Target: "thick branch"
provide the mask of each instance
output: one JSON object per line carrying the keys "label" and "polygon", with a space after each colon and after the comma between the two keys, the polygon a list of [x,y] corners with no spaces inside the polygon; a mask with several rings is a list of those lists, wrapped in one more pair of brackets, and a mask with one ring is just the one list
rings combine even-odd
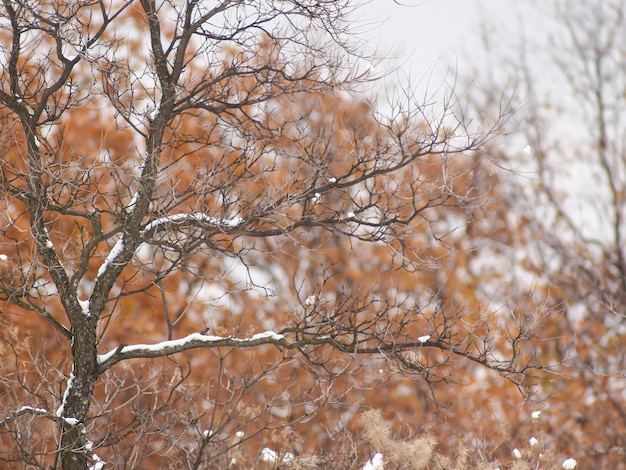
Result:
{"label": "thick branch", "polygon": [[[247,348],[268,344],[276,346],[280,349],[293,350],[314,346],[327,345],[342,352],[349,354],[367,355],[380,354],[397,354],[409,351],[415,351],[425,347],[432,347],[443,350],[477,363],[494,371],[505,375],[519,373],[524,371],[513,370],[511,361],[500,361],[492,362],[483,355],[476,356],[467,351],[455,348],[436,340],[421,338],[416,341],[396,342],[385,342],[381,341],[375,346],[370,345],[373,338],[359,342],[344,343],[331,336],[311,336],[290,341],[282,334],[269,331],[254,335],[249,338],[243,338],[212,336],[197,333],[193,333],[183,338],[176,340],[169,340],[154,344],[121,345],[117,348],[105,354],[98,356],[99,367],[98,374],[102,373],[122,361],[131,359],[164,357],[190,350],[200,348],[214,348],[218,347]],[[530,367],[525,365],[524,370]]]}

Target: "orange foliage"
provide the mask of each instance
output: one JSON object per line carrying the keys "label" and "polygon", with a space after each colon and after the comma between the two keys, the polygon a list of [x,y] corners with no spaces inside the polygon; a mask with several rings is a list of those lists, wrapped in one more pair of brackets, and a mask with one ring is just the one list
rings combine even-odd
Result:
{"label": "orange foliage", "polygon": [[[477,432],[476,414],[492,406],[515,424],[530,414],[515,386],[486,373],[444,345],[451,345],[480,360],[510,353],[510,342],[494,333],[503,329],[512,338],[524,329],[516,320],[537,306],[518,312],[499,306],[483,288],[498,281],[498,275],[479,271],[485,231],[494,237],[510,237],[495,188],[501,182],[475,154],[449,154],[403,136],[423,133],[423,123],[406,118],[387,128],[375,119],[371,103],[342,95],[316,75],[292,81],[273,70],[285,70],[278,44],[264,36],[252,50],[230,46],[218,50],[220,58],[209,73],[203,69],[201,44],[185,52],[184,86],[173,97],[183,102],[184,93],[203,97],[203,106],[182,108],[168,121],[159,144],[159,173],[140,236],[145,238],[116,280],[97,325],[97,352],[103,355],[124,345],[155,343],[195,333],[246,338],[263,331],[281,331],[308,320],[335,325],[344,344],[363,336],[362,344],[375,349],[379,337],[391,342],[421,342],[411,352],[382,351],[360,356],[317,345],[283,350],[274,347],[196,349],[165,358],[128,360],[101,373],[84,424],[100,458],[135,468],[152,468],[192,461],[207,444],[214,459],[240,455],[240,468],[251,468],[261,448],[288,443],[298,455],[332,446],[360,428],[364,411],[380,409],[397,433],[408,436],[432,428],[442,450],[452,452],[465,433]],[[142,84],[132,60],[150,62],[143,39],[149,25],[139,8],[129,8],[119,15],[120,25],[142,31],[126,43],[128,57],[120,57],[120,64],[106,63],[105,57],[83,62],[71,74],[83,84],[94,77],[101,85],[62,113],[49,129],[40,126],[35,134],[41,145],[37,170],[42,173],[45,225],[51,242],[83,303],[91,294],[114,246],[128,231],[145,161],[146,137],[159,122],[155,93]],[[12,407],[27,405],[54,411],[63,400],[73,345],[44,319],[45,313],[72,330],[49,271],[41,261],[22,191],[29,187],[30,168],[22,130],[6,102],[0,111],[5,207],[0,234],[1,250],[13,267],[2,272],[3,327],[10,331],[0,350],[4,378],[0,391]],[[25,425],[18,415],[11,421],[34,431],[29,446],[43,449],[42,465],[53,463],[56,421],[43,419]],[[501,440],[499,414],[479,425],[484,440],[481,450],[501,459],[511,454]],[[154,221],[184,213],[201,213],[217,223],[163,229]],[[33,107],[49,84],[27,60],[22,68],[34,78],[24,96]],[[519,346],[516,367],[532,361],[527,343]],[[250,99],[237,107],[228,104],[243,95]],[[57,92],[58,103],[70,98],[68,90]],[[279,432],[286,429],[300,437],[291,441]],[[114,47],[114,29],[102,37]],[[177,30],[172,26],[161,33],[170,39]],[[19,376],[23,390],[12,390]],[[7,447],[13,436],[1,434]]]}

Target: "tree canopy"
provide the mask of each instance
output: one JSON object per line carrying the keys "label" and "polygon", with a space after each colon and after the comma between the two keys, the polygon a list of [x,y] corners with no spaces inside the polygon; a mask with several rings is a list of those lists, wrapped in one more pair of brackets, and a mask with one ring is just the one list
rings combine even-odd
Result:
{"label": "tree canopy", "polygon": [[[550,399],[553,392],[587,400],[563,378],[598,387],[599,362],[586,374],[568,376],[610,346],[612,365],[620,341],[603,337],[595,314],[573,319],[571,312],[594,290],[602,319],[610,319],[606,305],[616,305],[621,233],[621,163],[610,166],[606,115],[593,146],[612,189],[614,238],[602,246],[603,272],[589,267],[596,254],[553,194],[543,157],[550,147],[538,134],[545,126],[537,119],[529,129],[541,185],[520,185],[503,168],[515,158],[492,144],[519,123],[500,98],[475,94],[480,119],[471,121],[467,103],[455,103],[453,91],[440,102],[419,102],[408,86],[385,107],[356,91],[375,82],[369,57],[355,46],[350,26],[351,2],[105,0],[80,2],[3,0],[0,12],[0,184],[4,206],[0,212],[0,397],[0,460],[8,464],[71,469],[181,467],[190,468],[361,468],[385,463],[385,468],[460,468],[516,459],[515,439],[536,430],[540,400],[561,411],[546,424],[563,427],[568,404]],[[575,450],[570,431],[542,441],[544,457],[529,453],[531,461]],[[591,342],[574,370],[567,361],[572,331]],[[539,202],[562,229],[551,238],[538,216]],[[602,118],[609,107],[604,97],[595,108]],[[537,199],[519,197],[531,186]],[[532,277],[536,282],[520,283],[516,274]]]}

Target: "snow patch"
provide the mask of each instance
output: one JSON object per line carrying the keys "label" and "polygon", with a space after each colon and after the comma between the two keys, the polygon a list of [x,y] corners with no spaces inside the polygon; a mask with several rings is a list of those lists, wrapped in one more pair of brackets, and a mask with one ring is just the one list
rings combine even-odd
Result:
{"label": "snow patch", "polygon": [[277,452],[267,447],[261,450],[261,461],[268,463],[279,463],[288,465],[292,463],[294,459],[294,455],[291,453],[286,453],[281,459]]}
{"label": "snow patch", "polygon": [[90,310],[90,301],[88,300],[82,300],[78,299],[78,302],[82,310],[83,314],[87,317],[89,317],[91,315]]}
{"label": "snow patch", "polygon": [[276,452],[271,449],[267,448],[263,448],[261,452],[261,460],[264,462],[270,463],[274,463],[278,462],[278,456]]}
{"label": "snow patch", "polygon": [[89,467],[89,470],[103,470],[105,466],[106,462],[101,459],[97,454],[92,454],[92,459],[95,463],[93,465]]}
{"label": "snow patch", "polygon": [[[265,331],[267,332],[258,333],[252,336],[249,340],[252,341],[260,339],[271,339],[277,341],[281,341],[284,337],[284,335],[276,333],[272,331]],[[247,341],[244,339],[242,339],[242,341]]]}
{"label": "snow patch", "polygon": [[363,470],[384,470],[384,459],[381,453],[377,453],[369,460],[368,460],[363,468]]}
{"label": "snow patch", "polygon": [[132,214],[135,208],[138,197],[138,192],[136,192],[129,203],[126,207],[126,209],[127,213]]}
{"label": "snow patch", "polygon": [[242,346],[244,346],[248,343],[264,339],[274,341],[281,341],[285,336],[271,331],[266,332],[258,333],[249,338],[238,338],[207,335],[197,333],[193,333],[183,338],[175,340],[169,340],[154,344],[141,344],[129,345],[114,349],[102,355],[98,355],[98,361],[100,365],[117,353],[130,353],[134,351],[159,352],[163,353],[169,349],[177,349],[183,347],[192,342],[203,343],[208,344],[218,342],[230,339]]}
{"label": "snow patch", "polygon": [[97,273],[97,278],[103,275],[106,271],[109,265],[123,252],[125,246],[124,239],[123,235],[116,243],[105,260],[100,267]]}
{"label": "snow patch", "polygon": [[18,412],[28,411],[32,411],[39,414],[48,414],[48,412],[46,409],[33,407],[31,406],[25,405],[20,408]]}
{"label": "snow patch", "polygon": [[153,121],[157,119],[160,110],[159,105],[158,103],[155,108],[150,112],[149,117],[150,120]]}
{"label": "snow patch", "polygon": [[229,219],[227,218],[216,218],[203,213],[180,213],[156,219],[146,225],[143,232],[145,232],[164,224],[189,220],[190,221],[204,222],[210,224],[209,225],[235,227],[241,225],[244,221],[244,219],[238,216]]}
{"label": "snow patch", "polygon": [[73,371],[72,371],[69,376],[67,383],[66,389],[63,396],[61,403],[59,407],[56,411],[56,415],[57,417],[61,417],[64,411],[65,406],[70,392],[73,386],[73,383],[75,379],[75,375],[74,375]]}
{"label": "snow patch", "polygon": [[562,468],[566,470],[571,470],[575,469],[577,465],[577,461],[576,460],[572,458],[567,458],[562,464]]}

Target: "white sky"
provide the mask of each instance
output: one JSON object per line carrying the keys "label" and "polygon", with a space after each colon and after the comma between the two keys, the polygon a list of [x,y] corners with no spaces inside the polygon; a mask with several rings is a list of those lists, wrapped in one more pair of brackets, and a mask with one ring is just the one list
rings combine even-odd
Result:
{"label": "white sky", "polygon": [[[363,36],[381,53],[387,51],[390,65],[398,65],[400,84],[405,83],[409,75],[411,86],[421,97],[425,92],[430,95],[444,81],[452,83],[457,72],[461,86],[479,69],[483,78],[489,72],[499,75],[499,62],[486,61],[484,47],[481,43],[481,33],[486,26],[497,58],[507,57],[515,63],[518,59],[519,44],[524,41],[533,59],[541,61],[528,64],[534,71],[536,92],[547,95],[552,102],[562,106],[574,104],[563,89],[558,74],[554,74],[554,64],[549,61],[548,36],[558,28],[558,21],[549,14],[548,4],[527,0],[398,0],[401,5],[391,0],[370,0],[359,12]],[[555,155],[555,166],[568,168],[566,180],[561,180],[562,191],[578,193],[579,197],[570,199],[568,208],[574,218],[581,221],[583,231],[592,230],[592,235],[601,238],[603,223],[592,214],[585,204],[589,205],[589,163],[563,166]],[[570,119],[562,112],[552,120],[551,130],[561,136],[562,142],[574,148],[579,144],[583,129],[577,128],[581,122]],[[398,79],[392,75],[388,79],[392,83]],[[596,194],[593,198],[598,199],[602,195]]]}
{"label": "white sky", "polygon": [[361,23],[359,26],[363,37],[368,38],[372,45],[387,57],[393,65],[399,66],[402,74],[411,76],[412,80],[426,82],[432,72],[431,87],[436,87],[439,81],[446,76],[446,71],[459,71],[460,76],[469,76],[476,64],[471,62],[481,57],[480,39],[482,25],[488,24],[500,31],[510,28],[519,28],[519,17],[520,3],[513,0],[401,0],[402,4],[396,3],[392,0],[370,0],[368,4],[362,7],[357,15]]}
{"label": "white sky", "polygon": [[428,63],[443,57],[447,58],[454,57],[455,52],[467,47],[468,41],[475,42],[480,34],[481,22],[494,23],[498,26],[507,27],[516,23],[520,4],[514,0],[403,0],[401,5],[391,0],[371,0],[359,10],[363,21],[372,23],[370,34],[386,47],[393,47],[394,51],[406,54],[415,53],[415,59],[424,60]]}

